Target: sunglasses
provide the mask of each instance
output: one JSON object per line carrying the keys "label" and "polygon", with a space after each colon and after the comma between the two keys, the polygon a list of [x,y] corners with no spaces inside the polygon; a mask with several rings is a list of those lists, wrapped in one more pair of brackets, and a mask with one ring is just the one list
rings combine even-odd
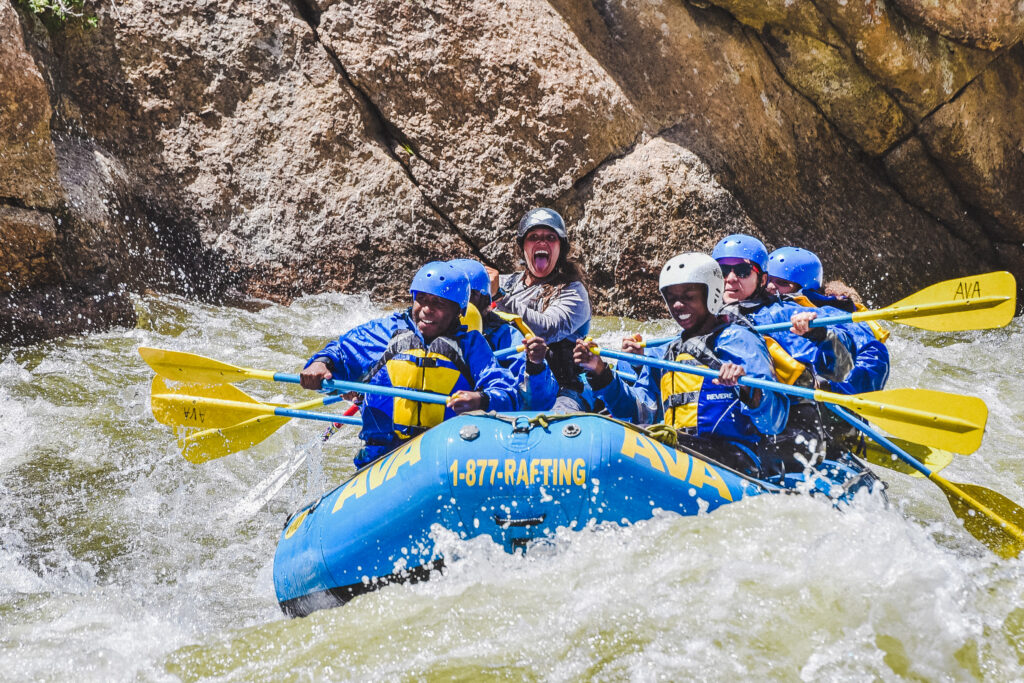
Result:
{"label": "sunglasses", "polygon": [[726,265],[719,264],[723,274],[723,278],[728,277],[729,273],[734,273],[740,280],[749,277],[754,272],[755,266],[748,263],[738,263],[740,264]]}

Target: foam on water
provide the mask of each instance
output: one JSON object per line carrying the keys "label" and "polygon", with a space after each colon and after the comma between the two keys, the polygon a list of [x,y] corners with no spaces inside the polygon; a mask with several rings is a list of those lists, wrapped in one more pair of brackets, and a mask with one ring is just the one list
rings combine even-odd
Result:
{"label": "foam on water", "polygon": [[[464,540],[436,529],[449,561],[443,575],[413,586],[393,586],[302,620],[287,620],[278,611],[272,584],[272,556],[286,514],[347,477],[358,442],[350,428],[320,446],[323,425],[293,421],[253,449],[196,466],[182,459],[169,429],[154,422],[147,406],[151,373],[135,352],[140,344],[188,351],[248,367],[295,371],[326,339],[385,312],[364,297],[321,295],[256,311],[217,308],[168,297],[138,299],[139,328],[5,351],[0,367],[0,671],[4,680],[357,679],[506,677],[540,679],[733,679],[752,676],[810,680],[1021,678],[1024,673],[1024,605],[1021,600],[1022,562],[997,559],[961,529],[944,496],[932,483],[883,470],[892,504],[868,496],[843,513],[798,496],[755,498],[694,519],[665,514],[625,529],[614,525],[560,534],[523,555],[509,555],[485,539]],[[1013,360],[1024,356],[1024,325],[1019,318],[1006,330],[942,335],[895,327],[891,347],[895,361],[890,387],[923,387],[982,396],[992,412],[986,442],[978,454],[957,458],[942,474],[951,480],[982,484],[1024,504],[1019,454],[1024,396]],[[250,382],[242,388],[263,399],[302,400],[302,391],[292,386]],[[614,318],[597,323],[594,336],[611,345],[634,325]],[[670,324],[646,325],[653,337],[671,330]]]}

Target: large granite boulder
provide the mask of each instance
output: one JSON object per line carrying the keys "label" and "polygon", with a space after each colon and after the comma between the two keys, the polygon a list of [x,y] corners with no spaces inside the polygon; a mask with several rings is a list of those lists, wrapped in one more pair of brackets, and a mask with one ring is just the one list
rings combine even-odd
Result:
{"label": "large granite boulder", "polygon": [[771,247],[797,243],[820,252],[830,276],[846,278],[880,304],[943,276],[1004,267],[1024,276],[1023,48],[1019,45],[1019,7],[997,0],[975,4],[980,16],[913,0],[711,1],[431,0],[297,0],[251,4],[190,0],[98,4],[96,29],[74,24],[47,36],[31,16],[0,0],[0,100],[5,110],[0,132],[0,229],[12,237],[3,258],[7,299],[75,300],[48,317],[62,319],[93,292],[115,293],[106,320],[122,320],[126,292],[152,286],[215,299],[233,294],[283,299],[305,292],[345,290],[403,299],[412,272],[428,259],[472,255],[505,269],[514,267],[512,230],[524,209],[547,204],[564,211],[592,281],[596,311],[645,316],[662,310],[654,283],[662,261],[679,250],[708,248],[725,233],[741,229],[762,236]]}
{"label": "large granite boulder", "polygon": [[405,163],[423,193],[483,255],[504,263],[509,229],[530,206],[554,202],[583,177],[630,147],[641,129],[638,113],[618,84],[551,5],[543,0],[467,3],[448,0],[425,2],[343,0],[330,3],[321,0],[320,34],[326,46],[336,55],[352,83],[399,133],[410,149]]}
{"label": "large granite boulder", "polygon": [[943,106],[921,124],[920,135],[931,156],[935,158],[957,194],[969,205],[977,208],[986,217],[984,224],[995,241],[1024,244],[1024,48],[1020,46],[1007,53],[970,84],[954,99]]}
{"label": "large granite boulder", "polygon": [[470,252],[446,218],[427,202],[398,159],[406,154],[359,92],[349,86],[340,67],[317,41],[315,32],[287,2],[224,5],[181,1],[154,4],[140,1],[118,3],[117,11],[103,10],[100,30],[67,35],[60,47],[70,89],[82,113],[82,124],[110,149],[116,150],[138,180],[138,191],[174,238],[210,252],[226,272],[221,275],[244,293],[281,298],[327,289],[368,290],[382,296],[396,296],[407,288],[409,274],[425,259]]}
{"label": "large granite boulder", "polygon": [[26,47],[20,23],[14,9],[7,0],[0,2],[0,198],[16,199],[22,206],[52,209],[57,208],[61,197],[54,146],[51,138],[50,121],[52,112],[48,92],[40,71]]}
{"label": "large granite boulder", "polygon": [[563,211],[571,227],[573,245],[582,257],[592,281],[591,292],[607,313],[641,318],[666,316],[657,286],[661,265],[674,255],[686,251],[710,251],[723,233],[742,232],[764,237],[736,199],[717,183],[711,170],[696,154],[677,143],[660,137],[643,142],[628,154],[603,166],[580,183],[567,197]]}

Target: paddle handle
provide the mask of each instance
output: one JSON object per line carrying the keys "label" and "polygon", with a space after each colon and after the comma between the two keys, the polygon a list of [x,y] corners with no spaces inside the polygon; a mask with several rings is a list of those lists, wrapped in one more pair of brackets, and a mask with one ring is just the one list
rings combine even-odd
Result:
{"label": "paddle handle", "polygon": [[826,405],[830,410],[852,426],[870,437],[880,445],[925,476],[931,478],[932,474],[931,470],[887,438],[878,430],[866,422],[857,418],[844,408],[836,405]]}
{"label": "paddle handle", "polygon": [[680,336],[678,335],[671,336],[646,340],[641,343],[641,347],[646,348],[651,348],[661,346],[669,343]]}
{"label": "paddle handle", "polygon": [[[855,321],[856,314],[847,314],[835,316],[817,318],[811,321],[809,327],[825,327],[837,324],[847,323]],[[790,322],[781,322],[754,326],[754,330],[762,334],[778,331],[789,330],[792,326]],[[668,337],[651,339],[644,342],[643,346],[649,348],[664,345],[679,337],[677,335]]]}
{"label": "paddle handle", "polygon": [[[362,393],[375,394],[407,399],[419,402],[446,405],[448,397],[440,394],[371,384],[332,379],[322,381],[322,388],[331,391],[356,391]],[[296,374],[274,373],[273,381],[300,384],[300,377]]]}

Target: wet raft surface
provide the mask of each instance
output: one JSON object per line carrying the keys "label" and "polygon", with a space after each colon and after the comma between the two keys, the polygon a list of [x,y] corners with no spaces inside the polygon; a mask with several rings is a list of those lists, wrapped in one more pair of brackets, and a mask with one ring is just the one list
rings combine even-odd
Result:
{"label": "wet raft surface", "polygon": [[[305,619],[287,620],[276,605],[271,560],[286,516],[348,477],[357,443],[353,430],[339,432],[319,451],[315,445],[321,426],[294,421],[252,450],[198,466],[183,461],[168,429],[152,421],[147,404],[151,374],[133,350],[140,345],[176,348],[253,367],[292,371],[328,337],[383,312],[362,297],[318,296],[253,312],[206,307],[174,299],[139,298],[139,329],[3,351],[0,378],[0,667],[10,681],[55,678],[122,680],[434,677],[496,675],[542,679],[689,677],[723,680],[773,669],[788,678],[1020,678],[1024,673],[1024,607],[1020,561],[999,561],[959,527],[943,495],[930,483],[886,472],[891,507],[869,497],[842,514],[804,496],[762,496],[691,519],[665,513],[625,529],[616,525],[560,534],[526,554],[511,555],[487,539],[465,541],[441,530],[436,538],[450,561],[443,576],[426,583],[385,588]],[[978,483],[1024,501],[1024,470],[1018,445],[1024,438],[1024,393],[1013,360],[1024,356],[1024,326],[1019,319],[1005,330],[937,335],[894,326],[892,387],[922,387],[981,396],[991,408],[988,437],[978,454],[958,458],[942,473],[952,480]],[[300,400],[298,389],[250,382],[244,388],[265,399]],[[607,318],[596,329],[610,343],[631,323]],[[276,491],[278,470],[295,470]],[[661,335],[672,328],[661,323],[643,329]]]}

